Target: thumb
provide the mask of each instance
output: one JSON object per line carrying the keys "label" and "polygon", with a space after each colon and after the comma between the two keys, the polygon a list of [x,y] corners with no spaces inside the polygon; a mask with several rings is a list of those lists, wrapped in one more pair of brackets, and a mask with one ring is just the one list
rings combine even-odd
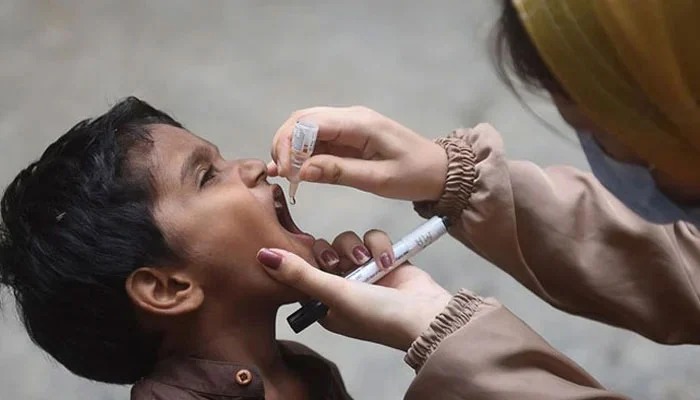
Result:
{"label": "thumb", "polygon": [[365,160],[353,158],[345,158],[324,154],[319,155],[314,155],[305,162],[300,170],[300,178],[305,181],[312,182],[327,183],[352,187],[361,190],[378,194],[386,180],[390,176],[389,169],[390,166],[389,161]]}
{"label": "thumb", "polygon": [[279,168],[275,162],[274,161],[270,161],[266,166],[267,170],[267,175],[270,177],[274,177],[279,176]]}
{"label": "thumb", "polygon": [[345,291],[349,282],[345,279],[329,273],[324,272],[314,267],[297,255],[282,249],[272,249],[262,248],[257,255],[258,261],[264,266],[267,273],[273,278],[281,283],[292,287],[322,302],[331,307]]}

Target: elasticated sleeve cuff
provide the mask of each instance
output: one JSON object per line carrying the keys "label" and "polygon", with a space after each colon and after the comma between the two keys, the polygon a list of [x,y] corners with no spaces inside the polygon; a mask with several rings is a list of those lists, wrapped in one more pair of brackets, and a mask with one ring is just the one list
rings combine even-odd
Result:
{"label": "elasticated sleeve cuff", "polygon": [[440,344],[444,339],[468,323],[477,309],[485,301],[480,297],[475,295],[465,290],[460,290],[460,292],[451,299],[444,311],[437,316],[431,323],[428,329],[424,332],[413,342],[403,360],[417,372],[418,372],[425,362]]}
{"label": "elasticated sleeve cuff", "polygon": [[414,202],[414,208],[418,214],[425,218],[429,218],[435,215],[445,216],[451,219],[459,216],[460,212],[467,207],[470,197],[474,189],[474,183],[477,174],[475,168],[476,157],[471,147],[463,138],[464,132],[456,131],[449,136],[437,139],[435,142],[444,148],[447,154],[448,166],[444,190],[441,197],[438,201],[424,202]]}

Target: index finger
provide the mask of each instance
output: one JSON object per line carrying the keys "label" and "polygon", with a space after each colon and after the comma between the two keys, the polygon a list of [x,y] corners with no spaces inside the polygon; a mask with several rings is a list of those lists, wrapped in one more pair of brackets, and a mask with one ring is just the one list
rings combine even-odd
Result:
{"label": "index finger", "polygon": [[347,280],[330,273],[325,272],[315,268],[303,259],[295,254],[285,250],[279,249],[268,249],[282,257],[278,267],[274,268],[266,268],[266,272],[276,280],[286,285],[293,287],[315,299],[317,299],[332,308],[339,300],[343,296],[347,295],[347,287],[352,284]]}
{"label": "index finger", "polygon": [[272,152],[272,158],[276,161],[281,176],[285,176],[289,172],[290,164],[289,154],[291,145],[291,138],[294,125],[297,121],[307,121],[315,123],[319,128],[317,141],[326,142],[331,142],[335,145],[345,146],[361,150],[366,149],[372,138],[377,145],[384,140],[383,135],[371,136],[373,132],[381,132],[387,130],[391,126],[383,126],[389,119],[383,118],[377,118],[378,114],[367,108],[359,106],[351,107],[317,107],[301,110],[292,114],[278,130],[273,139]]}
{"label": "index finger", "polygon": [[330,109],[330,107],[314,107],[310,108],[299,110],[292,113],[276,132],[272,140],[271,155],[272,160],[277,164],[279,175],[283,177],[287,176],[289,171],[290,163],[289,155],[290,151],[292,134],[294,126],[298,121],[306,115],[315,113]]}

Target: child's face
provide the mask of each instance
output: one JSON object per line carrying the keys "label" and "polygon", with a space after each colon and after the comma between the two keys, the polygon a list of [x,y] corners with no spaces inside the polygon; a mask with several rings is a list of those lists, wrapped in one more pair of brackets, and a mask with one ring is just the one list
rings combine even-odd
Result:
{"label": "child's face", "polygon": [[290,220],[282,189],[267,183],[265,163],[259,160],[224,160],[215,146],[183,129],[165,125],[154,125],[151,129],[154,146],[148,157],[149,167],[156,192],[154,212],[156,221],[163,231],[169,244],[185,261],[183,268],[188,268],[204,291],[205,301],[216,299],[227,301],[261,299],[267,301],[288,302],[300,299],[298,293],[272,280],[255,259],[261,247],[282,248],[296,253],[313,263],[312,247],[314,240],[311,236],[301,233]]}

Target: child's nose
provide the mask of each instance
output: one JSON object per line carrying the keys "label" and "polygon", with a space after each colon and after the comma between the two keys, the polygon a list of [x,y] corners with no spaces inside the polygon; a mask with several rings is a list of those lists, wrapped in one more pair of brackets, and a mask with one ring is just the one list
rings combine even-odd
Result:
{"label": "child's nose", "polygon": [[239,172],[242,180],[247,187],[251,188],[256,186],[262,182],[267,178],[267,169],[266,165],[262,160],[250,159],[240,160]]}

